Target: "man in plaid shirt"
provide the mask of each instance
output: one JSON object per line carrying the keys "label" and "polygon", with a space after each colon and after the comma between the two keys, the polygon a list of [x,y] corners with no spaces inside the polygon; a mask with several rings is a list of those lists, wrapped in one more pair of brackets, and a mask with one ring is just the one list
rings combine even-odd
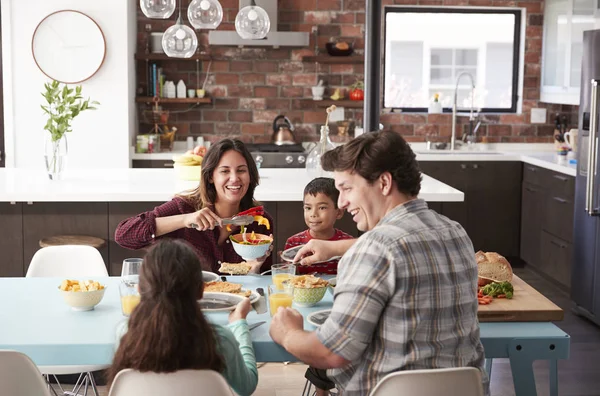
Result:
{"label": "man in plaid shirt", "polygon": [[[340,191],[338,206],[351,214],[359,230],[366,231],[350,248],[340,260],[332,314],[316,332],[303,331],[303,319],[300,313],[290,308],[280,308],[273,319],[269,332],[274,340],[305,363],[328,371],[316,370],[307,377],[321,389],[330,389],[336,386],[347,396],[368,395],[384,376],[395,371],[457,367],[475,367],[480,370],[485,394],[489,394],[489,384],[484,369],[484,351],[480,340],[477,313],[477,268],[472,244],[462,226],[429,209],[424,201],[417,198],[420,188],[421,176],[414,153],[400,135],[392,132],[377,132],[363,135],[325,154],[322,160],[324,169],[334,171],[336,186]],[[338,249],[351,245],[353,241],[318,242],[333,245]],[[315,250],[308,244],[298,255]]]}

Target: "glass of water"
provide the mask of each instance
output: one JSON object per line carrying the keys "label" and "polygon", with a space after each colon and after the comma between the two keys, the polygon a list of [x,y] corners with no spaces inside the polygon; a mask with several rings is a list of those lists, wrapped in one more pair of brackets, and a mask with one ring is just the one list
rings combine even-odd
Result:
{"label": "glass of water", "polygon": [[123,261],[122,268],[121,278],[124,283],[133,284],[139,284],[139,275],[143,259],[139,258],[128,258]]}

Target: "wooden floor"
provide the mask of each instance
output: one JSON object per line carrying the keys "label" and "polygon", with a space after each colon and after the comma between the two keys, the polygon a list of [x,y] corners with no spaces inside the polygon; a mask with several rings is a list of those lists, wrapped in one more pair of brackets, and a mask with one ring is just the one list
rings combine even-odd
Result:
{"label": "wooden floor", "polygon": [[[571,336],[571,356],[569,360],[559,362],[559,396],[600,396],[600,328],[588,321],[570,312],[571,302],[568,295],[530,270],[520,268],[516,268],[515,273],[521,278],[562,308],[565,312],[565,320],[556,323],[560,328]],[[301,396],[305,381],[304,376],[305,366],[301,364],[292,364],[286,365],[274,363],[263,364],[259,369],[259,385],[254,395],[261,396]],[[491,396],[514,396],[510,367],[507,359],[495,359],[493,367],[491,389]],[[547,364],[541,360],[534,363],[538,396],[549,395]],[[102,386],[100,395],[105,396],[109,393]]]}

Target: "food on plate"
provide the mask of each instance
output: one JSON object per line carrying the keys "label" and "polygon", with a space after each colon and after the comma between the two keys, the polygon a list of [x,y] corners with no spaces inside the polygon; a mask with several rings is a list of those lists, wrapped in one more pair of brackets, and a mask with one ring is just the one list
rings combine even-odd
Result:
{"label": "food on plate", "polygon": [[204,292],[218,292],[235,294],[240,295],[246,297],[250,297],[252,291],[248,290],[242,290],[242,285],[240,284],[229,282],[214,281],[205,283]]}
{"label": "food on plate", "polygon": [[251,265],[245,262],[235,263],[229,263],[223,262],[218,270],[222,273],[227,273],[231,275],[247,275],[251,269]]}
{"label": "food on plate", "polygon": [[329,284],[326,280],[316,277],[313,275],[303,275],[301,276],[297,276],[291,279],[290,281],[294,288],[316,288],[325,287]]}
{"label": "food on plate", "polygon": [[487,252],[478,251],[475,255],[478,266],[478,285],[483,286],[492,282],[511,282],[513,275],[512,268],[509,262],[504,257],[497,253],[493,252]]}
{"label": "food on plate", "polygon": [[65,279],[67,280],[63,280],[59,288],[63,291],[83,292],[101,290],[105,287],[98,282],[91,280],[86,280],[82,281]]}

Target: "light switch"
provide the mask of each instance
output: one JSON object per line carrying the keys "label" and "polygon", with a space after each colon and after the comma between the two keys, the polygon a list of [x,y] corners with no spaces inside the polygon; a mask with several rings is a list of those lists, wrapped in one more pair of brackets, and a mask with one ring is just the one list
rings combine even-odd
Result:
{"label": "light switch", "polygon": [[532,124],[535,123],[546,123],[547,111],[545,108],[532,108],[531,111],[531,116],[530,121]]}
{"label": "light switch", "polygon": [[336,107],[336,109],[332,112],[331,112],[329,116],[329,120],[330,122],[343,121],[345,120],[345,111],[343,107]]}

